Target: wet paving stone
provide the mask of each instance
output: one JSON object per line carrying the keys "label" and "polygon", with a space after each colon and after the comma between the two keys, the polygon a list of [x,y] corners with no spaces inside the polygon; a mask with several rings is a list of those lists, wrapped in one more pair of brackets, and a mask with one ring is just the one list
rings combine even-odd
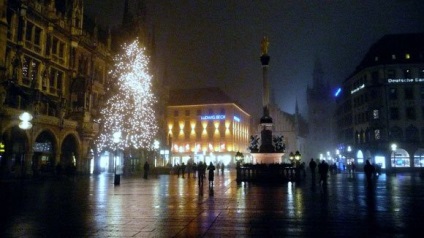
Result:
{"label": "wet paving stone", "polygon": [[121,185],[114,187],[112,174],[104,174],[86,177],[16,181],[0,181],[0,237],[323,237],[421,237],[424,226],[424,180],[414,174],[407,173],[391,176],[382,174],[371,188],[367,188],[362,172],[352,176],[343,173],[330,176],[326,187],[321,186],[307,177],[299,183],[289,183],[277,186],[249,183],[236,183],[235,178],[235,171],[227,171],[224,175],[215,176],[214,188],[209,190],[207,180],[203,187],[199,188],[196,178],[179,178],[175,175],[162,175],[145,180],[140,177],[121,177]]}

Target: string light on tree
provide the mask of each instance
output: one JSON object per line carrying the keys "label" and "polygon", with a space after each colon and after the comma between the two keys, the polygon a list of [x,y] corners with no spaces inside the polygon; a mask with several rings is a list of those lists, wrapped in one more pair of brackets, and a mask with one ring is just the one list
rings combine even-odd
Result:
{"label": "string light on tree", "polygon": [[[153,108],[156,101],[155,97],[151,89],[152,85],[151,83],[152,77],[148,71],[149,58],[146,55],[145,49],[141,47],[138,39],[131,43],[123,45],[123,53],[118,55],[114,59],[115,68],[109,73],[117,83],[116,88],[107,89],[115,93],[108,99],[105,106],[101,111],[100,123],[102,127],[97,144],[100,151],[106,148],[115,149],[133,148],[137,149],[141,148],[144,149],[151,148],[155,136],[158,130],[155,117],[155,113]],[[122,134],[122,139],[118,144],[113,142],[113,133],[120,130]]]}

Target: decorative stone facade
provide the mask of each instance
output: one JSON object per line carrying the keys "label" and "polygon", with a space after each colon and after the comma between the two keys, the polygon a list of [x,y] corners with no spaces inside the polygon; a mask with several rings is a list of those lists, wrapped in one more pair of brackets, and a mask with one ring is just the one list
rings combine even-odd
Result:
{"label": "decorative stone facade", "polygon": [[[103,31],[92,22],[84,17],[83,0],[62,1],[14,0],[0,0],[0,122],[1,142],[5,148],[0,157],[0,176],[51,174],[68,171],[83,174],[89,173],[93,143],[100,126],[94,121],[98,115],[98,107],[104,95],[111,63],[111,37],[109,32]],[[19,127],[19,115],[24,112],[32,114],[32,128],[24,130]]]}

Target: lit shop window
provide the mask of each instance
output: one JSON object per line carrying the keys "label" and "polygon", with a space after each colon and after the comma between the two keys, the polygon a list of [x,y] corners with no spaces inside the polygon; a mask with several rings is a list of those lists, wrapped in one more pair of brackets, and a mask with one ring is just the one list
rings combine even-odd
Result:
{"label": "lit shop window", "polygon": [[375,109],[374,111],[373,109],[373,119],[379,119],[379,110]]}

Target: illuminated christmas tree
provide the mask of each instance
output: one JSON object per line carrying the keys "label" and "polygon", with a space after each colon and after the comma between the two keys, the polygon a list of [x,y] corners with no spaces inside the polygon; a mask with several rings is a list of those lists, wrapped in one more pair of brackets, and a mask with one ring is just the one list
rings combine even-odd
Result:
{"label": "illuminated christmas tree", "polygon": [[[114,68],[110,73],[111,77],[117,83],[109,89],[110,96],[101,112],[100,123],[102,127],[97,142],[99,151],[106,149],[119,149],[123,150],[127,148],[142,149],[152,148],[153,139],[158,130],[153,107],[156,100],[152,92],[151,87],[152,76],[148,72],[149,59],[146,55],[145,49],[141,47],[139,41],[136,40],[130,44],[123,45],[123,53],[118,55],[114,59]],[[114,142],[113,134],[120,131],[121,135],[119,143]]]}

